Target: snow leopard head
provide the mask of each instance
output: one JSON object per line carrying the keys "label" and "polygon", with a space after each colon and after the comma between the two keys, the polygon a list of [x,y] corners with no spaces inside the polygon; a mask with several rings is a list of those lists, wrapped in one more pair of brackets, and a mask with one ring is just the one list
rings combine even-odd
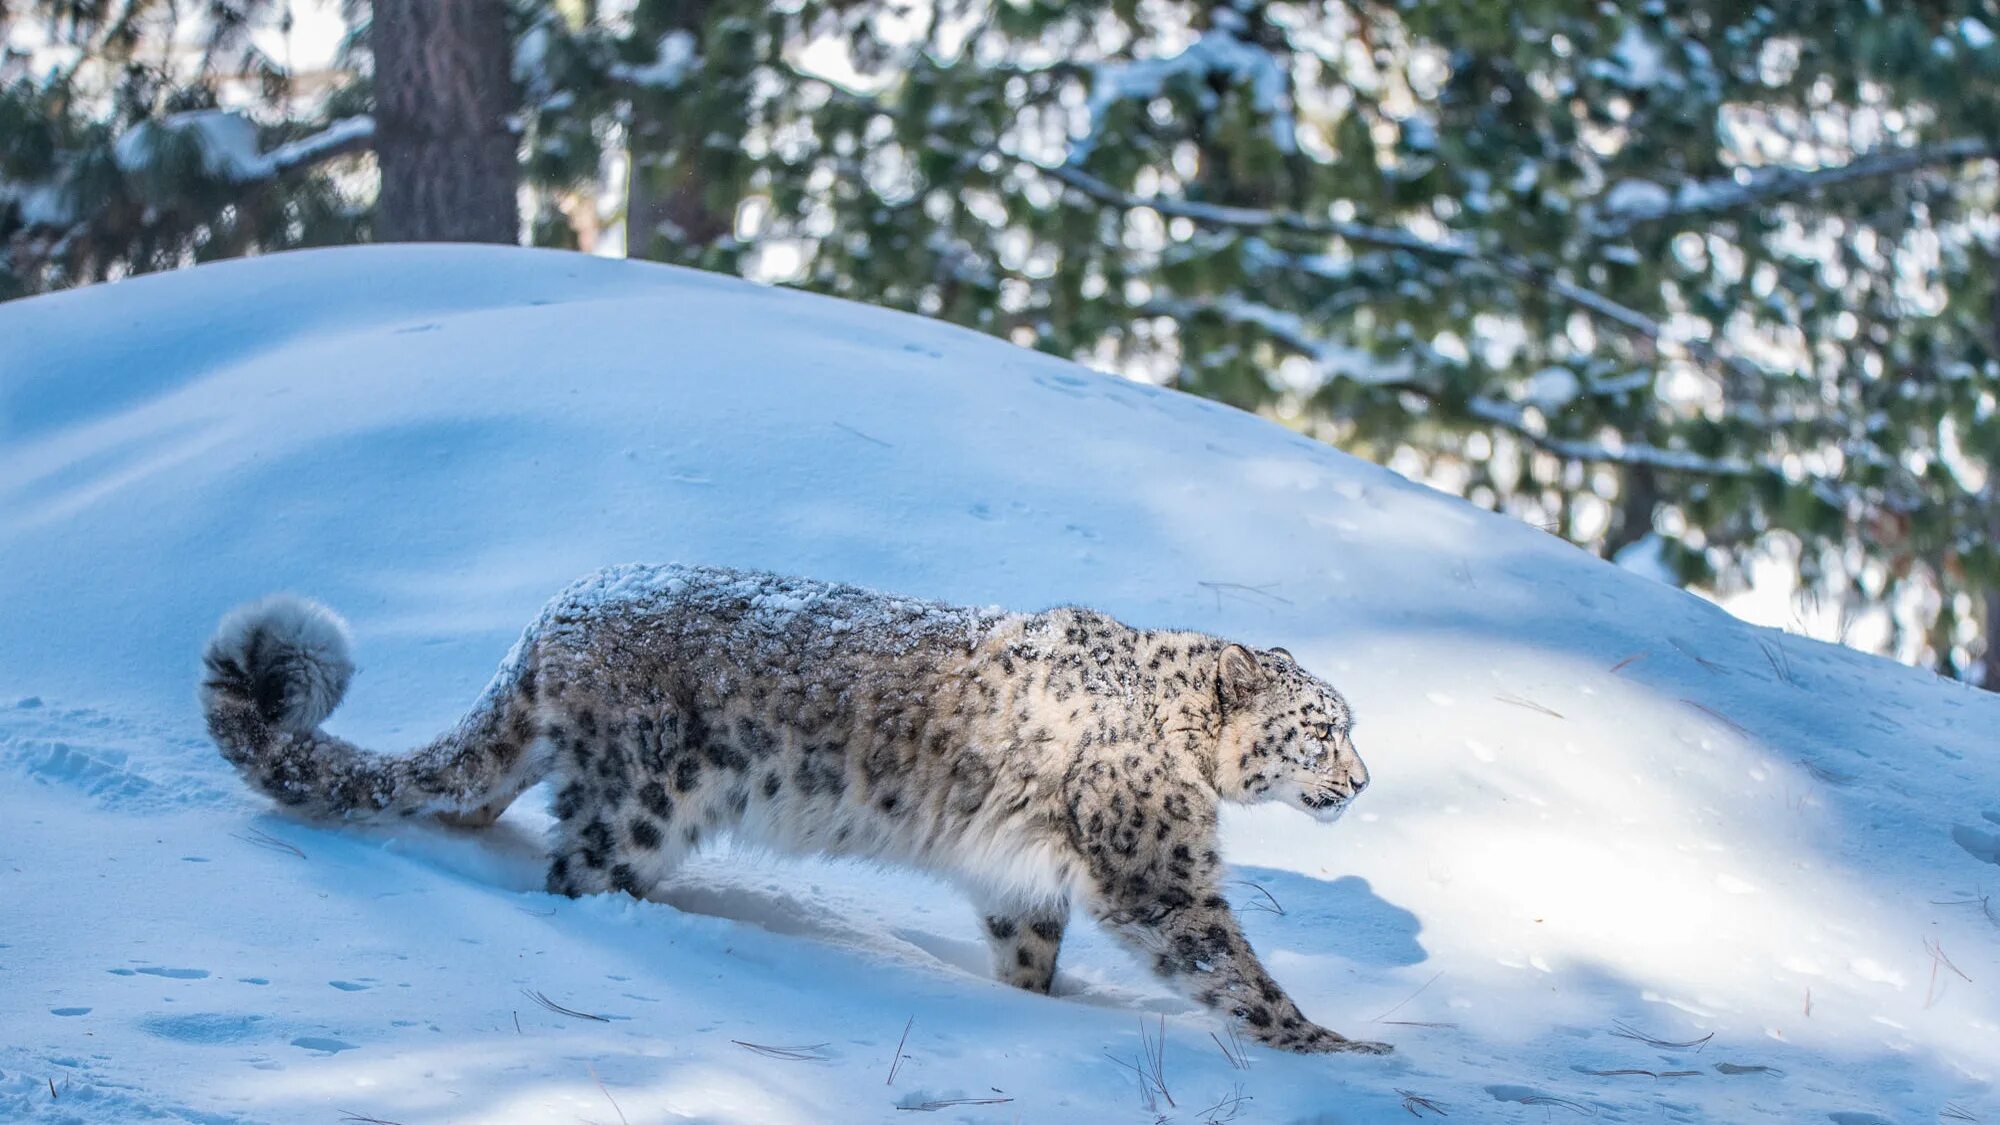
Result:
{"label": "snow leopard head", "polygon": [[1240,645],[1228,645],[1217,658],[1218,696],[1222,709],[1217,781],[1225,799],[1248,803],[1276,800],[1294,806],[1323,822],[1334,822],[1369,782],[1369,774],[1352,741],[1353,713],[1334,688],[1307,672],[1283,649],[1256,651]]}

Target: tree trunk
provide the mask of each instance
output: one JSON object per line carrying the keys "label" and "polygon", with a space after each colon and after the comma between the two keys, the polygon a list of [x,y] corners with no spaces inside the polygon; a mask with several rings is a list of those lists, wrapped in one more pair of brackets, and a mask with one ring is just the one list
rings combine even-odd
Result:
{"label": "tree trunk", "polygon": [[[626,253],[627,257],[698,264],[701,251],[734,231],[733,215],[715,212],[707,198],[708,184],[701,167],[701,144],[683,144],[677,160],[672,158],[665,124],[645,112],[644,103],[635,103],[628,139]],[[655,37],[683,31],[700,43],[715,0],[683,0],[679,3],[654,6],[642,13],[649,18],[642,30]]]}
{"label": "tree trunk", "polygon": [[628,178],[627,217],[627,257],[667,261],[691,261],[698,258],[700,251],[733,231],[731,217],[717,213],[707,203],[705,183],[696,153],[686,153],[669,167],[660,166],[661,146],[653,135],[654,124],[634,121],[630,138],[631,169]]}
{"label": "tree trunk", "polygon": [[1625,466],[1622,474],[1621,493],[1615,521],[1605,539],[1603,553],[1606,559],[1614,558],[1621,551],[1654,531],[1653,518],[1660,496],[1657,477],[1650,466],[1633,464]]}
{"label": "tree trunk", "polygon": [[382,181],[374,219],[376,240],[517,243],[520,236],[517,140],[507,120],[514,107],[510,43],[503,0],[374,0],[370,42],[375,60],[376,150]]}

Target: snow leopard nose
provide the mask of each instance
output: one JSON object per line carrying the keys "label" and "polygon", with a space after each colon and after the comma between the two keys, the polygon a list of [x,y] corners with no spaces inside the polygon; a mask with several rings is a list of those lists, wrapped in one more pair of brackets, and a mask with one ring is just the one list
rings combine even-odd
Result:
{"label": "snow leopard nose", "polygon": [[1358,762],[1348,768],[1347,782],[1353,795],[1358,795],[1368,786],[1370,779],[1366,768]]}

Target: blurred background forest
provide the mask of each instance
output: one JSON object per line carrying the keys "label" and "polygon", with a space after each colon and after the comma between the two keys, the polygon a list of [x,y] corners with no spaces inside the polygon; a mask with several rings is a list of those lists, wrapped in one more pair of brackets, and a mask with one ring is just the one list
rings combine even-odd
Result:
{"label": "blurred background forest", "polygon": [[254,252],[372,240],[516,241],[699,266],[939,317],[1105,369],[1249,408],[1645,571],[1741,603],[1745,589],[1776,590],[1749,613],[2000,689],[1999,293],[1994,282],[2000,117],[2000,5],[1965,0],[1573,3],[1516,1],[818,0],[0,0],[0,300]]}

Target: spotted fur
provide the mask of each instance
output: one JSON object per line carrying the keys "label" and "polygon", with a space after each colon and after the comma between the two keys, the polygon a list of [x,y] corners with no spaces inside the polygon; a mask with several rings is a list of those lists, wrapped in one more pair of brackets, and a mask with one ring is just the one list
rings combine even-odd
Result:
{"label": "spotted fur", "polygon": [[836,584],[716,568],[630,566],[598,572],[556,597],[528,629],[482,698],[455,729],[401,758],[374,755],[296,720],[326,702],[291,685],[345,683],[346,644],[276,644],[286,622],[337,620],[319,607],[272,600],[238,613],[208,647],[202,697],[212,737],[249,781],[284,804],[320,816],[440,813],[464,823],[490,823],[528,785],[551,778],[557,827],[547,884],[558,894],[648,893],[706,841],[727,833],[786,851],[883,859],[941,874],[965,888],[979,910],[1001,980],[1047,993],[1073,901],[1161,975],[1265,1044],[1301,1052],[1388,1050],[1311,1024],[1257,960],[1221,891],[1218,804],[1281,801],[1332,821],[1367,783],[1345,701],[1281,650],[1257,651],[1194,632],[1137,630],[1089,609],[1065,608],[1029,615],[928,603]]}

